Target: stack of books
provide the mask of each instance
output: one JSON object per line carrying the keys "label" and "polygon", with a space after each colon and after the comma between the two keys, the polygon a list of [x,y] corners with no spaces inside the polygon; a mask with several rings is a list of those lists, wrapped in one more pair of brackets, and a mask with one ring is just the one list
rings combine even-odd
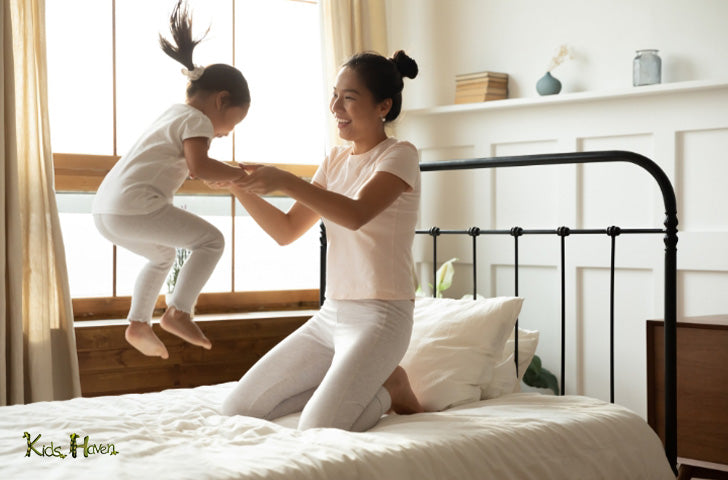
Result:
{"label": "stack of books", "polygon": [[475,73],[456,75],[456,86],[455,103],[459,104],[479,102],[502,99],[508,98],[508,74],[487,71]]}

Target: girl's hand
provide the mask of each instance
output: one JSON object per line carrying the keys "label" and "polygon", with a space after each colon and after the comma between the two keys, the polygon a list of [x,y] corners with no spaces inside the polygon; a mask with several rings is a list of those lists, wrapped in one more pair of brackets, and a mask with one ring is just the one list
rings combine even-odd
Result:
{"label": "girl's hand", "polygon": [[259,164],[254,164],[238,163],[238,166],[246,172],[244,173],[251,173],[264,166]]}
{"label": "girl's hand", "polygon": [[282,188],[290,174],[272,166],[240,164],[241,168],[245,171],[247,175],[234,181],[234,185],[254,194],[264,195],[276,190],[280,190]]}
{"label": "girl's hand", "polygon": [[205,181],[205,184],[210,188],[216,190],[222,190],[227,189],[231,187],[232,181]]}

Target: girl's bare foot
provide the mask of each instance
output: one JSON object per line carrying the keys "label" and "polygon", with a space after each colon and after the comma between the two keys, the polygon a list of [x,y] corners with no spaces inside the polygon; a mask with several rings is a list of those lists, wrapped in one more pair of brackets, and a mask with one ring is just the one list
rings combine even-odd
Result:
{"label": "girl's bare foot", "polygon": [[397,366],[394,371],[384,383],[384,388],[389,392],[392,402],[390,411],[399,414],[411,414],[425,412],[417,399],[412,389],[407,375],[405,371],[401,366]]}
{"label": "girl's bare foot", "polygon": [[158,356],[164,359],[168,359],[168,352],[165,346],[154,332],[150,324],[139,321],[131,321],[125,332],[125,338],[132,346],[145,355],[150,356]]}
{"label": "girl's bare foot", "polygon": [[212,344],[192,319],[190,314],[176,309],[175,307],[169,307],[165,312],[160,321],[160,324],[163,329],[177,336],[190,343],[204,348],[209,350]]}

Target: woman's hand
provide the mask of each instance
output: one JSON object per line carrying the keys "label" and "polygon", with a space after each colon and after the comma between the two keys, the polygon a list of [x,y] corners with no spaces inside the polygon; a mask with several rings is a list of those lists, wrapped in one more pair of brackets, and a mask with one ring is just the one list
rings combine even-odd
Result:
{"label": "woman's hand", "polygon": [[246,175],[232,182],[235,186],[254,194],[264,195],[274,191],[282,189],[291,175],[292,174],[274,167],[254,164],[240,164],[240,167],[245,171]]}
{"label": "woman's hand", "polygon": [[231,187],[232,181],[204,181],[205,184],[210,188],[216,190],[221,190],[228,189]]}
{"label": "woman's hand", "polygon": [[[216,190],[223,190],[232,188],[234,185],[234,180],[219,180],[217,181],[203,180],[206,185],[210,188]],[[247,175],[241,164],[239,167],[240,175],[239,179],[245,178]]]}

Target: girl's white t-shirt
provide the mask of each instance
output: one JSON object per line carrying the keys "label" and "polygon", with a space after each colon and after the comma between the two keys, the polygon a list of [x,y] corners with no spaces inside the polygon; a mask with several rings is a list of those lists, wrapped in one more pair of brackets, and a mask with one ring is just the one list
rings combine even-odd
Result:
{"label": "girl's white t-shirt", "polygon": [[329,190],[355,199],[360,190],[376,172],[383,171],[396,175],[409,185],[410,189],[402,194],[387,208],[358,230],[354,231],[324,219],[328,240],[326,297],[333,299],[368,299],[399,300],[414,299],[415,288],[413,276],[413,262],[412,249],[419,209],[420,189],[419,154],[411,143],[388,138],[366,153],[358,155],[351,154],[351,146],[335,146],[314,175],[313,182]]}
{"label": "girl's white t-shirt", "polygon": [[187,104],[176,104],[171,107],[157,119],[108,173],[99,188],[93,202],[92,214],[110,214],[131,215],[151,213],[167,205],[172,203],[174,194],[190,174],[184,155],[183,140],[196,137],[208,137],[208,144],[214,136],[213,126],[209,118],[201,111]]}

